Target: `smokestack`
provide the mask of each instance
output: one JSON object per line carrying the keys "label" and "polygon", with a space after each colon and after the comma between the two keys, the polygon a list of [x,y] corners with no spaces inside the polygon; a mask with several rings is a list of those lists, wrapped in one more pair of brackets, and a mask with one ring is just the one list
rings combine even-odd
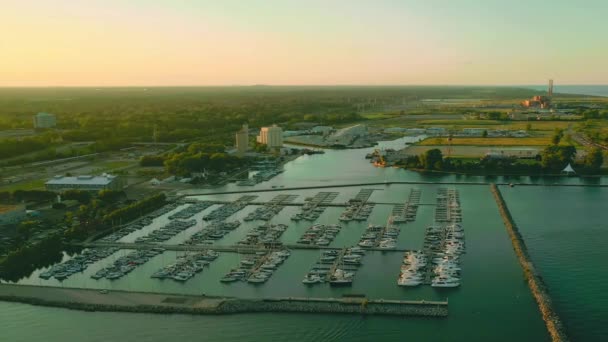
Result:
{"label": "smokestack", "polygon": [[553,94],[553,81],[551,78],[549,81],[548,91],[548,95],[550,98]]}

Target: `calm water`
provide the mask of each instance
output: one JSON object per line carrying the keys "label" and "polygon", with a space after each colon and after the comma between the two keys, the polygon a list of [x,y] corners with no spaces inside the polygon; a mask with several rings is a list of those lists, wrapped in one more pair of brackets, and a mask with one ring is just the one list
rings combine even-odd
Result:
{"label": "calm water", "polygon": [[[450,299],[450,318],[444,319],[400,318],[282,314],[242,315],[219,317],[102,313],[89,313],[0,302],[0,318],[4,337],[11,341],[44,340],[48,341],[83,340],[87,341],[132,340],[165,341],[169,338],[214,341],[311,341],[362,341],[368,340],[393,341],[407,339],[431,341],[510,341],[514,340],[537,341],[548,340],[540,315],[524,280],[488,186],[455,186],[460,191],[468,251],[463,257],[463,279],[461,288],[440,290],[425,286],[412,289],[397,287],[396,281],[402,256],[400,252],[368,253],[351,289],[338,289],[323,285],[306,288],[300,280],[320,255],[313,251],[295,251],[266,284],[256,287],[245,283],[223,284],[219,282],[220,277],[239,262],[238,254],[224,253],[206,270],[184,284],[150,279],[152,273],[175,259],[175,253],[167,252],[155,258],[118,281],[93,281],[89,276],[125,251],[94,264],[81,274],[73,276],[62,283],[52,280],[44,281],[37,278],[38,271],[22,283],[56,286],[103,288],[196,294],[233,295],[244,297],[277,296],[296,296],[335,297],[347,293],[366,293],[369,297],[400,299]],[[286,166],[286,172],[257,187],[312,185],[392,180],[457,181],[485,180],[502,181],[502,178],[423,175],[396,169],[376,169],[362,159],[367,150],[347,150],[300,158]],[[543,210],[550,211],[552,207],[543,205],[543,198],[556,200],[563,190],[572,192],[569,201],[564,199],[564,203],[594,201],[598,199],[582,190],[602,192],[598,189],[552,188],[553,193],[546,193],[544,188],[515,187],[508,195],[509,205],[513,202],[528,203],[534,194],[536,209],[520,215],[536,218],[538,224],[545,225]],[[415,223],[404,225],[397,244],[402,248],[420,248],[425,227],[433,221],[433,206],[421,206]],[[370,186],[376,190],[370,200],[389,202],[404,201],[413,185]],[[278,223],[288,223],[290,227],[281,238],[284,243],[293,243],[310,224],[302,222],[295,224],[288,220],[296,208],[288,207],[272,220]],[[366,224],[347,223],[331,246],[347,246],[357,242]],[[283,192],[297,195],[300,202],[319,191],[335,191],[341,193],[334,202],[342,202],[354,196],[360,187]],[[238,242],[255,223],[244,223],[218,243],[228,245]],[[384,224],[392,206],[377,205],[369,221]],[[575,309],[568,313],[568,300],[573,298],[565,291],[559,305],[566,321],[581,312]],[[423,203],[434,203],[437,185],[421,185]],[[341,208],[329,208],[317,222],[336,223]],[[577,178],[553,179],[521,177],[518,182],[580,182]],[[181,242],[201,228],[200,224],[172,238],[169,242]],[[563,256],[562,250],[546,250],[541,246],[533,256],[551,252],[557,265]],[[255,208],[250,206],[228,219],[240,219]],[[167,218],[160,217],[145,232],[158,228]],[[281,192],[259,193],[259,200],[269,199]],[[402,139],[384,145],[396,147],[403,146]],[[142,232],[124,237],[124,241],[133,241]],[[234,199],[240,195],[221,195],[213,198]],[[515,217],[523,227],[524,222],[514,207]],[[225,189],[244,189],[230,184]],[[195,217],[200,217],[215,208],[210,208]],[[541,267],[552,264],[538,260]],[[591,182],[605,182],[605,179],[596,179]],[[601,320],[601,312],[593,316]],[[554,272],[564,272],[558,266]]]}
{"label": "calm water", "polygon": [[608,277],[608,268],[604,263],[608,256],[605,244],[608,239],[608,215],[605,211],[608,198],[608,190],[593,188],[547,188],[534,189],[528,188],[505,188],[501,189],[511,211],[524,237],[531,255],[549,288],[557,309],[561,315],[571,336],[573,341],[605,341],[608,334],[608,327],[604,324],[608,319],[608,294],[605,290]]}

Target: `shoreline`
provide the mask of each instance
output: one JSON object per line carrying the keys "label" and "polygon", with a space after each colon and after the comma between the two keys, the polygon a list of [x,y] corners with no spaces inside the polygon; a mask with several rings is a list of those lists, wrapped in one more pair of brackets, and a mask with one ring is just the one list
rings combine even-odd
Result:
{"label": "shoreline", "polygon": [[0,301],[13,302],[35,305],[85,311],[116,312],[167,314],[213,315],[221,315],[247,313],[285,313],[342,314],[401,316],[443,318],[448,316],[448,301],[420,301],[374,300],[357,297],[327,298],[298,298],[292,297],[249,299],[229,297],[199,296],[165,293],[137,292],[114,290],[103,293],[99,290],[75,288],[63,288],[27,285],[0,284]]}

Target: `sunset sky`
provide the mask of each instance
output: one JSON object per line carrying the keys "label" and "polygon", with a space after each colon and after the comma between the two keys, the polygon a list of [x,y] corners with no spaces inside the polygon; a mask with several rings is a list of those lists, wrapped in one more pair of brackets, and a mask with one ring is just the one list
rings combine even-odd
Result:
{"label": "sunset sky", "polygon": [[200,0],[196,1],[128,0],[0,0],[0,86],[244,85],[257,84],[291,85],[296,84],[326,85],[337,84],[496,84],[503,85],[544,84],[549,77],[562,84],[608,84],[608,1],[604,0],[508,0],[305,0]]}

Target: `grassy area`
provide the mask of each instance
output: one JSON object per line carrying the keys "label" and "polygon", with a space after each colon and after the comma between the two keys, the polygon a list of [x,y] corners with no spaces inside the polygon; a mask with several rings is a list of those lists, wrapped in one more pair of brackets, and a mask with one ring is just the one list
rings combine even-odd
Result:
{"label": "grassy area", "polygon": [[377,112],[375,113],[367,113],[361,114],[362,117],[369,120],[377,120],[393,118],[400,115],[399,113]]}
{"label": "grassy area", "polygon": [[28,190],[41,189],[43,189],[44,188],[45,180],[41,179],[37,179],[35,180],[34,180],[23,182],[16,183],[0,186],[0,191]]}
{"label": "grassy area", "polygon": [[[545,146],[551,144],[551,138],[547,137],[512,138],[505,137],[495,138],[482,138],[468,137],[464,138],[456,137],[452,139],[452,145],[475,146]],[[448,145],[447,138],[427,138],[418,144],[425,146],[440,145]]]}

